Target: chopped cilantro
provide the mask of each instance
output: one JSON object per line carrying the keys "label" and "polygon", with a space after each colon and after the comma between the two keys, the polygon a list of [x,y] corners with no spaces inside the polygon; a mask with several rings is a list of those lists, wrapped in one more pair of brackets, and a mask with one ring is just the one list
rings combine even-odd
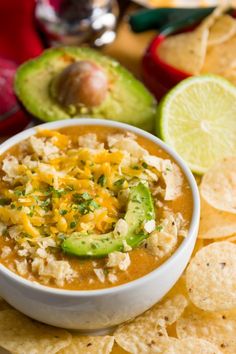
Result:
{"label": "chopped cilantro", "polygon": [[63,233],[59,233],[61,234],[58,234],[58,239],[62,241],[64,241],[66,237]]}
{"label": "chopped cilantro", "polygon": [[86,164],[87,163],[83,160],[80,160],[80,162],[84,167]]}
{"label": "chopped cilantro", "polygon": [[75,203],[79,203],[78,204],[86,200],[88,200],[92,199],[90,195],[88,194],[90,193],[85,192],[81,194],[77,193],[73,194],[73,196]]}
{"label": "chopped cilantro", "polygon": [[88,214],[90,212],[100,207],[100,206],[87,192],[83,192],[85,193],[79,194],[77,193],[73,194],[74,202],[77,206],[77,208],[82,215]]}
{"label": "chopped cilantro", "polygon": [[66,194],[66,191],[63,189],[58,190],[54,189],[53,190],[53,196],[57,198],[61,198],[62,195]]}
{"label": "chopped cilantro", "polygon": [[10,207],[12,208],[10,209],[15,209],[16,207],[17,206],[13,203],[11,203]]}
{"label": "chopped cilantro", "polygon": [[50,237],[50,234],[46,232],[45,232],[43,236],[44,237]]}
{"label": "chopped cilantro", "polygon": [[40,200],[38,196],[34,195],[33,196],[33,197],[37,204],[41,201]]}
{"label": "chopped cilantro", "polygon": [[135,165],[131,167],[133,168],[131,169],[138,170],[141,168],[139,166]]}
{"label": "chopped cilantro", "polygon": [[31,218],[32,217],[34,213],[32,209],[28,214]]}
{"label": "chopped cilantro", "polygon": [[9,204],[11,203],[11,199],[7,198],[0,198],[0,206],[10,205]]}
{"label": "chopped cilantro", "polygon": [[2,232],[2,236],[8,236],[9,235],[7,227],[5,227]]}
{"label": "chopped cilantro", "polygon": [[[46,191],[43,191],[44,195],[46,196],[50,196],[52,192],[52,191],[51,187],[52,189],[51,185],[50,187],[48,187]],[[37,195],[36,198],[38,198]]]}
{"label": "chopped cilantro", "polygon": [[162,225],[159,225],[156,227],[156,231],[160,231],[158,232],[162,231],[163,227]]}
{"label": "chopped cilantro", "polygon": [[104,275],[108,275],[109,273],[109,269],[105,268],[104,270],[103,268]]}
{"label": "chopped cilantro", "polygon": [[17,209],[17,210],[21,211],[23,207],[22,206],[18,206]]}
{"label": "chopped cilantro", "polygon": [[123,178],[120,179],[114,182],[114,186],[118,186],[116,187],[122,186],[125,181],[125,179]]}
{"label": "chopped cilantro", "polygon": [[104,174],[100,175],[100,177],[98,179],[97,183],[101,185],[103,187],[104,186],[106,182],[106,178]]}
{"label": "chopped cilantro", "polygon": [[22,231],[22,235],[27,238],[32,238],[32,237],[29,233],[23,232]]}
{"label": "chopped cilantro", "polygon": [[88,201],[86,201],[78,205],[78,208],[81,214],[84,215],[88,214],[89,212],[93,211],[101,206],[98,203],[92,199]]}
{"label": "chopped cilantro", "polygon": [[74,190],[74,187],[72,186],[66,186],[65,189],[65,191],[69,192]]}
{"label": "chopped cilantro", "polygon": [[81,194],[81,197],[85,200],[90,200],[91,199],[91,195],[90,197],[89,193],[85,192]]}
{"label": "chopped cilantro", "polygon": [[50,203],[50,199],[49,198],[47,199],[41,203],[41,206],[44,207],[48,206]]}
{"label": "chopped cilantro", "polygon": [[66,215],[68,211],[64,209],[60,210],[60,215]]}
{"label": "chopped cilantro", "polygon": [[143,162],[142,165],[142,167],[146,169],[148,166],[146,162]]}
{"label": "chopped cilantro", "polygon": [[99,208],[100,206],[95,200],[91,200],[90,202],[90,206],[89,204],[91,210],[94,210]]}
{"label": "chopped cilantro", "polygon": [[25,192],[21,190],[17,189],[15,191],[14,189],[14,194],[17,196],[24,196],[25,194]]}
{"label": "chopped cilantro", "polygon": [[75,228],[77,224],[75,221],[72,221],[70,224],[70,228]]}
{"label": "chopped cilantro", "polygon": [[44,190],[44,195],[47,196],[52,196],[56,198],[61,198],[62,195],[66,194],[68,190],[64,189],[60,189],[58,190],[51,186],[49,186],[45,192]]}
{"label": "chopped cilantro", "polygon": [[51,202],[50,198],[46,199],[45,201],[41,202],[40,206],[42,206],[40,207],[47,211],[50,210],[51,206]]}

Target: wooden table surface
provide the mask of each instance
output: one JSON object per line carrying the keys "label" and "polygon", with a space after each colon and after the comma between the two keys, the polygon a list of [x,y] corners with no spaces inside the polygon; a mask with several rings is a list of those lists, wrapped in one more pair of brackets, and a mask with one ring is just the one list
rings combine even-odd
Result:
{"label": "wooden table surface", "polygon": [[149,31],[142,33],[137,34],[132,32],[128,23],[129,14],[140,9],[139,7],[131,5],[126,9],[125,14],[122,19],[118,27],[116,40],[111,44],[103,48],[102,52],[115,58],[116,59],[136,76],[141,79],[141,73],[140,66],[143,55],[152,38],[156,35],[156,31]]}

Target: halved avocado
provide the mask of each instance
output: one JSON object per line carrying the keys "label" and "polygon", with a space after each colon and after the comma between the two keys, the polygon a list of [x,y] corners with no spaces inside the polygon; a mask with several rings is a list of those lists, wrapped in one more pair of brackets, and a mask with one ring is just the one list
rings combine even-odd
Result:
{"label": "halved avocado", "polygon": [[[153,130],[156,111],[156,101],[143,84],[133,77],[133,75],[124,68],[116,61],[93,50],[88,48],[66,47],[46,50],[42,55],[21,65],[17,71],[15,81],[15,91],[18,97],[29,112],[40,119],[46,121],[52,121],[71,118],[86,117],[102,118],[115,120],[138,126],[144,129],[149,130]],[[66,68],[78,61],[87,61],[98,66],[107,76],[109,84],[109,88],[107,94],[104,99],[99,105],[91,107],[81,106],[79,110],[74,107],[66,107],[62,105],[55,95],[55,81]]]}
{"label": "halved avocado", "polygon": [[62,244],[62,248],[64,252],[81,257],[103,257],[114,251],[124,251],[124,239],[128,245],[133,248],[137,247],[148,235],[143,229],[143,223],[147,221],[155,219],[155,213],[152,199],[150,191],[148,187],[142,183],[140,183],[131,189],[129,200],[128,202],[126,214],[124,218],[128,225],[128,231],[126,235],[118,237],[114,235],[113,231],[106,234],[99,235],[95,234],[90,235],[86,235],[76,232],[64,240]]}

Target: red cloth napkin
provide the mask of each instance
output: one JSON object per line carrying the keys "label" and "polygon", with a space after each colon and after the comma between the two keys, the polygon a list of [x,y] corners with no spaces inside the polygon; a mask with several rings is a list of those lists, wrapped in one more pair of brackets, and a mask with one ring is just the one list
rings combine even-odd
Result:
{"label": "red cloth napkin", "polygon": [[19,64],[28,59],[39,55],[43,49],[42,43],[36,29],[34,18],[34,10],[36,2],[35,0],[0,0],[0,56],[14,61]]}
{"label": "red cloth napkin", "polygon": [[25,128],[32,118],[25,112],[19,104],[15,96],[13,86],[15,72],[17,65],[31,58],[38,56],[43,51],[43,45],[37,32],[34,18],[35,0],[0,0],[0,136],[11,135]]}

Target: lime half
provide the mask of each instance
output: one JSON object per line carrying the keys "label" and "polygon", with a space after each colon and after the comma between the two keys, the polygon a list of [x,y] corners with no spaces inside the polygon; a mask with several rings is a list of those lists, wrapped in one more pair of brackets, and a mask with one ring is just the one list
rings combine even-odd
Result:
{"label": "lime half", "polygon": [[172,146],[175,150],[188,164],[194,173],[202,174],[217,161],[223,157],[236,154],[236,87],[231,84],[226,80],[218,76],[212,75],[201,75],[203,76],[192,77],[183,81],[170,91],[164,98],[160,104],[158,113],[157,126],[157,133],[166,143]]}

